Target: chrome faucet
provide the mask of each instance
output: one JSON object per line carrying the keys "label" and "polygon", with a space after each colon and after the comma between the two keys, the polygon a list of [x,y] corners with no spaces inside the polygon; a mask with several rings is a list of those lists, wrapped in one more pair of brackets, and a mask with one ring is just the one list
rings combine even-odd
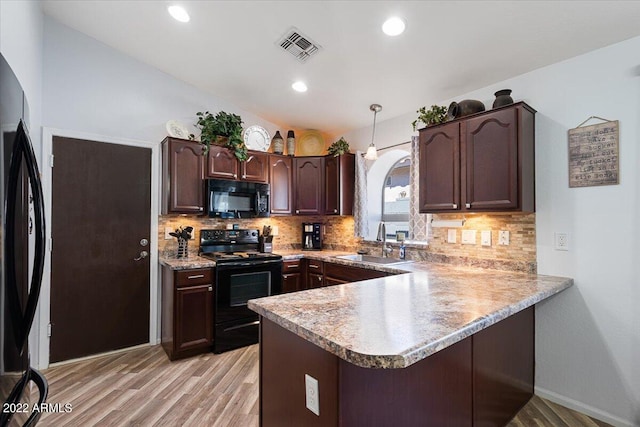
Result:
{"label": "chrome faucet", "polygon": [[383,220],[379,223],[376,241],[382,242],[382,257],[388,257],[388,255],[393,251],[393,247],[387,246],[386,241],[386,226]]}

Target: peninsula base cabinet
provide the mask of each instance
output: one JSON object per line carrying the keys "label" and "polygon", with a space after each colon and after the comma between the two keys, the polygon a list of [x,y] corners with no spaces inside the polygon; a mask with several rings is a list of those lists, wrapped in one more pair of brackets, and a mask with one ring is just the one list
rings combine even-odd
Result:
{"label": "peninsula base cabinet", "polygon": [[171,360],[187,357],[210,351],[213,343],[213,307],[214,295],[213,270],[209,268],[175,271],[166,266],[162,266],[162,291],[161,338],[162,346]]}
{"label": "peninsula base cabinet", "polygon": [[[506,425],[528,401],[533,394],[534,368],[534,308],[530,307],[403,369],[378,369],[358,367],[328,352],[265,318],[261,318],[260,357],[260,425],[264,427],[289,425],[350,427],[357,426],[391,426],[488,427]],[[305,373],[318,380],[319,416],[306,408],[305,391]]]}

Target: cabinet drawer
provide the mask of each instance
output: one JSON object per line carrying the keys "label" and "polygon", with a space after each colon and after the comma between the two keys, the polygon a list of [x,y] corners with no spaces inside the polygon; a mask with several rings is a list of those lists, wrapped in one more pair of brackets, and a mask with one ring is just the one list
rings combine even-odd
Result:
{"label": "cabinet drawer", "polygon": [[307,262],[308,269],[309,273],[320,274],[324,273],[323,272],[323,261],[308,259]]}
{"label": "cabinet drawer", "polygon": [[298,272],[300,271],[302,259],[296,259],[298,260],[293,260],[283,261],[283,268],[282,270],[283,274],[287,273]]}
{"label": "cabinet drawer", "polygon": [[204,284],[213,284],[213,269],[208,268],[206,269],[196,269],[180,271],[176,271],[176,287]]}

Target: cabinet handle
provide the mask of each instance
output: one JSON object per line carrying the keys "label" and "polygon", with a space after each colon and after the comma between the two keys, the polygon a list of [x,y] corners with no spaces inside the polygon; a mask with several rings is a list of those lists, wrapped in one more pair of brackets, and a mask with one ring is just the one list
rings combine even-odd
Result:
{"label": "cabinet handle", "polygon": [[452,204],[452,208],[455,209],[459,208],[458,207],[457,204],[453,203],[455,204]]}
{"label": "cabinet handle", "polygon": [[242,177],[244,179],[246,179],[246,174],[243,174]]}
{"label": "cabinet handle", "polygon": [[295,211],[297,215],[298,214],[301,212],[298,210]]}
{"label": "cabinet handle", "polygon": [[203,211],[203,207],[199,207],[199,211],[203,212],[201,211]]}
{"label": "cabinet handle", "polygon": [[471,208],[471,204],[470,203],[466,203],[466,205],[465,205],[467,209]]}
{"label": "cabinet handle", "polygon": [[310,263],[309,267],[312,268],[318,269],[319,267],[319,266],[311,264]]}
{"label": "cabinet handle", "polygon": [[320,276],[317,277],[319,282],[320,281],[322,280],[322,277]]}
{"label": "cabinet handle", "polygon": [[339,211],[336,209],[334,209],[333,212],[336,213]]}
{"label": "cabinet handle", "polygon": [[213,291],[213,287],[211,286],[209,286],[208,289],[209,292],[212,292]]}
{"label": "cabinet handle", "polygon": [[233,178],[236,179],[237,179],[237,174],[233,174]]}
{"label": "cabinet handle", "polygon": [[188,276],[188,279],[193,279],[204,278],[204,274],[202,274],[198,275]]}
{"label": "cabinet handle", "polygon": [[293,265],[289,265],[288,268],[297,268],[300,266],[297,264]]}

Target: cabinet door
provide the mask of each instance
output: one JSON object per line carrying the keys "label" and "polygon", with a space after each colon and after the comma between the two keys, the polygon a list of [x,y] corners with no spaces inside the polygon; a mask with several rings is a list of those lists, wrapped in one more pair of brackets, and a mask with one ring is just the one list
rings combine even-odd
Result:
{"label": "cabinet door", "polygon": [[174,345],[177,352],[210,347],[213,341],[213,288],[212,284],[178,288],[175,291],[175,340]]}
{"label": "cabinet door", "polygon": [[324,163],[324,185],[325,189],[324,194],[324,214],[331,215],[339,214],[340,202],[340,195],[339,166],[338,157],[332,156],[326,156]]}
{"label": "cabinet door", "polygon": [[462,149],[463,181],[462,193],[464,197],[465,209],[474,211],[518,208],[518,151],[517,128],[517,108],[510,108],[501,110],[462,122],[462,132],[464,136]]}
{"label": "cabinet door", "polygon": [[282,275],[282,293],[295,292],[303,289],[302,286],[302,276],[300,272],[295,273],[287,273]]}
{"label": "cabinet door", "polygon": [[293,211],[293,162],[292,157],[276,155],[269,155],[270,198],[271,215],[291,215]]}
{"label": "cabinet door", "polygon": [[294,159],[295,163],[295,178],[294,182],[295,188],[295,213],[301,215],[318,215],[322,213],[323,171],[324,157],[301,157]]}
{"label": "cabinet door", "polygon": [[240,162],[241,176],[242,180],[265,183],[268,183],[268,153],[262,153],[250,152],[246,161]]}
{"label": "cabinet door", "polygon": [[419,196],[420,212],[425,213],[430,212],[455,211],[460,209],[460,142],[459,123],[456,122],[431,129],[428,128],[420,131],[419,142]]}
{"label": "cabinet door", "polygon": [[323,275],[319,274],[309,273],[308,276],[308,288],[317,288],[322,287],[324,286],[323,279]]}
{"label": "cabinet door", "polygon": [[203,195],[203,170],[204,158],[202,154],[202,145],[196,142],[172,138],[168,138],[163,143],[163,204],[162,209],[163,213],[199,213],[203,211],[204,202]]}
{"label": "cabinet door", "polygon": [[230,179],[234,180],[238,179],[238,161],[233,152],[224,147],[211,144],[208,156],[207,177],[211,178]]}

